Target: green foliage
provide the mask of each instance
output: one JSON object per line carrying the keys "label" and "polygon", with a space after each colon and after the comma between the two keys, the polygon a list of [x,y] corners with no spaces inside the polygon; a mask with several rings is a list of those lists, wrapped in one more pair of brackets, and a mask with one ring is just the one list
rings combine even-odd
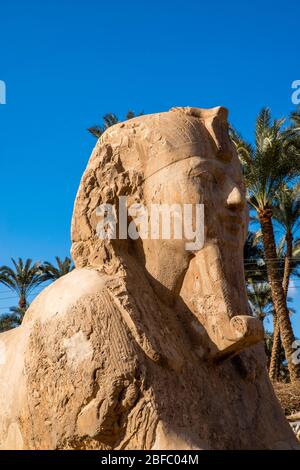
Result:
{"label": "green foliage", "polygon": [[0,316],[0,333],[3,332],[7,331],[20,325],[20,319],[18,315],[15,315],[11,313],[9,313]]}
{"label": "green foliage", "polygon": [[0,282],[7,287],[15,292],[19,298],[19,302],[18,306],[11,307],[9,313],[0,316],[0,331],[6,331],[21,324],[26,311],[29,306],[27,299],[30,293],[38,286],[47,281],[53,281],[73,270],[74,266],[71,259],[67,257],[63,260],[56,256],[57,267],[47,261],[43,264],[37,262],[33,264],[31,259],[28,259],[24,262],[20,257],[17,261],[12,259],[13,268],[5,265],[0,267]]}
{"label": "green foliage", "polygon": [[300,129],[300,108],[297,109],[297,110],[291,113],[290,118],[292,122],[292,124],[291,128],[296,131],[299,131]]}
{"label": "green foliage", "polygon": [[273,315],[273,306],[272,299],[271,290],[267,282],[261,283],[249,282],[247,285],[247,293],[251,308],[254,316],[255,316],[261,320],[263,320],[269,315]]}
{"label": "green foliage", "polygon": [[19,307],[24,308],[27,303],[27,298],[30,292],[46,280],[42,267],[40,263],[35,263],[33,264],[31,259],[28,259],[24,262],[20,257],[17,261],[12,259],[13,268],[5,265],[0,267],[0,283],[1,283],[16,293],[19,298]]}
{"label": "green foliage", "polygon": [[284,119],[277,119],[271,120],[271,114],[269,109],[263,108],[259,114],[256,122],[255,133],[255,145],[253,146],[245,141],[235,130],[231,129],[231,137],[235,145],[242,164],[247,188],[247,192],[249,203],[258,211],[271,207],[276,194],[283,185],[293,181],[300,173],[300,147],[297,133],[283,129]]}
{"label": "green foliage", "polygon": [[265,264],[264,259],[264,253],[260,235],[259,233],[248,232],[248,233],[244,247],[244,266],[246,283],[261,282],[267,282],[267,273]]}
{"label": "green foliage", "polygon": [[292,234],[299,228],[300,218],[300,183],[296,183],[293,187],[289,187],[284,184],[276,194],[272,210],[274,219],[284,230],[285,234],[289,232]]}
{"label": "green foliage", "polygon": [[73,270],[74,266],[72,261],[69,257],[65,257],[65,258],[66,259],[62,260],[58,257],[54,258],[56,259],[57,266],[56,266],[51,263],[46,261],[42,266],[42,269],[44,273],[44,276],[45,280],[49,280],[53,281],[67,274]]}
{"label": "green foliage", "polygon": [[[278,381],[283,382],[289,382],[289,373],[285,356],[284,350],[281,343],[279,354],[279,372]],[[265,350],[267,358],[268,366],[269,367],[272,352],[273,344],[273,333],[266,331],[265,334]]]}
{"label": "green foliage", "polygon": [[[95,125],[89,128],[88,127],[88,131],[95,137],[98,138],[110,127],[120,122],[118,118],[115,114],[111,113],[108,113],[103,116],[103,124],[101,125]],[[142,112],[136,115],[133,111],[129,110],[126,116],[126,120],[133,119],[133,118],[144,114]]]}

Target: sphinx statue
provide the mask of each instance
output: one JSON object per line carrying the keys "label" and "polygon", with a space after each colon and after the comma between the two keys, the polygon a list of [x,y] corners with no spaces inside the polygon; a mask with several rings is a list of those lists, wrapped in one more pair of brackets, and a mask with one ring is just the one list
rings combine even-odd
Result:
{"label": "sphinx statue", "polygon": [[[248,226],[248,216],[242,172],[236,152],[228,134],[227,110],[221,107],[209,109],[183,107],[156,114],[141,116],[108,128],[96,144],[81,181],[75,202],[72,224],[72,254],[76,269],[43,290],[30,306],[20,327],[0,335],[0,448],[8,449],[297,449],[297,441],[279,405],[268,377],[261,322],[252,316],[247,300],[243,267],[243,248]],[[156,237],[129,237],[118,229],[121,197],[126,199],[127,206],[139,205],[149,209],[153,205],[202,205],[204,209],[203,244],[187,250],[187,236],[163,238],[160,230]],[[99,207],[110,205],[115,208],[117,236],[99,236]],[[125,225],[138,227],[137,219],[128,215]]]}

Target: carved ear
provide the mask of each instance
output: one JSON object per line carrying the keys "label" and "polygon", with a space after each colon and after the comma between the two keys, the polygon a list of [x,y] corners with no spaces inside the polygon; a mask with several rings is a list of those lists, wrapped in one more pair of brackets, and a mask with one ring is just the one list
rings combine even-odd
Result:
{"label": "carved ear", "polygon": [[222,107],[218,107],[211,110],[205,110],[210,112],[203,118],[205,126],[210,134],[216,146],[217,157],[224,161],[228,162],[233,158],[233,152],[232,143],[230,139],[228,131],[229,127],[227,119],[228,117],[228,112],[226,108]]}

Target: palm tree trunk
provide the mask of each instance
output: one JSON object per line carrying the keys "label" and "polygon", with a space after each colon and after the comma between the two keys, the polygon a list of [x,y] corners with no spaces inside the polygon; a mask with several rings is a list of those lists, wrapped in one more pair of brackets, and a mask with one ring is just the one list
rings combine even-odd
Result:
{"label": "palm tree trunk", "polygon": [[25,309],[27,304],[27,303],[26,299],[24,295],[21,295],[19,299],[19,308],[21,309]]}
{"label": "palm tree trunk", "polygon": [[[281,341],[279,324],[275,315],[274,320],[274,324],[273,343],[271,357],[269,372],[270,378],[273,380],[278,380],[279,375],[280,371],[280,361]],[[284,271],[283,280],[282,284],[285,297],[287,300],[287,295],[288,291],[290,275],[291,271],[291,263],[293,247],[293,239],[292,234],[290,231],[286,233],[286,252],[284,264]]]}
{"label": "palm tree trunk", "polygon": [[279,323],[277,320],[276,316],[274,316],[274,324],[273,341],[269,371],[269,375],[272,381],[278,380],[280,369],[280,359],[281,341]]}
{"label": "palm tree trunk", "polygon": [[286,252],[284,268],[283,284],[283,288],[285,296],[287,297],[289,282],[291,271],[291,261],[293,254],[293,238],[292,234],[289,230],[286,234]]}
{"label": "palm tree trunk", "polygon": [[[272,219],[272,214],[271,209],[267,208],[259,212],[259,219],[262,231],[263,241],[266,260],[268,277],[271,289],[272,297],[277,321],[279,325],[283,347],[285,351],[291,382],[300,380],[300,364],[294,364],[292,361],[292,356],[294,352],[292,345],[295,339],[292,328],[286,301],[286,297],[282,285],[282,278],[275,262],[277,259],[276,247]],[[276,379],[271,375],[274,370],[273,366],[269,377],[274,380]]]}

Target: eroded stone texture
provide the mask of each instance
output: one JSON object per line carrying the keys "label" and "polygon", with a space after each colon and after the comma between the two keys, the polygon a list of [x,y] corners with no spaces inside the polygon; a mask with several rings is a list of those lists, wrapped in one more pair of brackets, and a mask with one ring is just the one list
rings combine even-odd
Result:
{"label": "eroded stone texture", "polygon": [[[72,224],[72,253],[77,269],[44,290],[30,306],[21,328],[0,335],[0,444],[2,448],[36,449],[235,449],[297,448],[297,441],[283,414],[268,378],[260,323],[249,314],[244,282],[242,255],[248,220],[241,169],[227,130],[227,113],[225,109],[176,108],[169,112],[139,117],[112,127],[99,139],[83,176],[76,199]],[[96,233],[98,220],[96,210],[101,203],[116,204],[119,195],[127,196],[129,205],[135,202],[149,207],[151,203],[163,204],[205,203],[205,245],[200,251],[186,251],[185,240],[100,240]]]}

